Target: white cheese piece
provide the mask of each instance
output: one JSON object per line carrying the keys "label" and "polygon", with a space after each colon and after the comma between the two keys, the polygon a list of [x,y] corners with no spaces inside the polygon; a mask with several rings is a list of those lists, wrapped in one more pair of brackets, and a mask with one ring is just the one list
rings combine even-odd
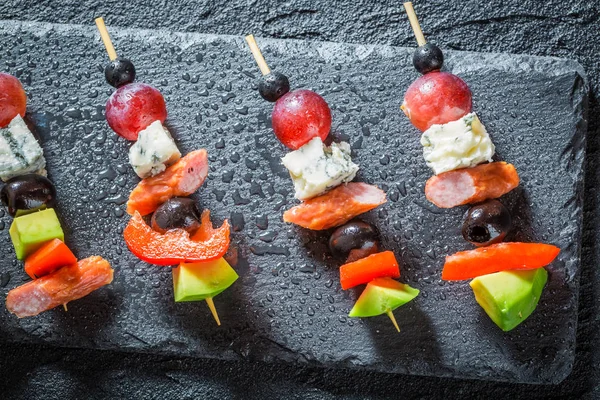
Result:
{"label": "white cheese piece", "polygon": [[157,120],[150,125],[145,129],[139,132],[138,139],[134,145],[130,148],[129,155],[129,161],[136,173],[140,178],[144,178],[156,175],[162,172],[169,166],[176,162],[181,158],[181,154],[167,129]]}
{"label": "white cheese piece", "polygon": [[4,181],[16,176],[31,173],[45,173],[44,169],[46,164],[42,149],[38,142],[20,115],[17,115],[9,124],[7,128],[0,129],[0,178]]}
{"label": "white cheese piece", "polygon": [[475,113],[470,113],[458,120],[441,125],[433,125],[422,134],[421,139],[424,157],[428,165],[436,175],[445,172],[462,168],[471,167],[487,161],[491,161],[494,154],[495,148],[485,128],[478,118]]}
{"label": "white cheese piece", "polygon": [[329,147],[325,146],[319,137],[316,137],[299,149],[289,153],[282,159],[283,164],[289,171],[295,187],[295,198],[305,200],[321,194],[343,183],[351,181],[355,176],[359,168],[357,164],[352,162],[350,145],[346,142],[334,143]]}

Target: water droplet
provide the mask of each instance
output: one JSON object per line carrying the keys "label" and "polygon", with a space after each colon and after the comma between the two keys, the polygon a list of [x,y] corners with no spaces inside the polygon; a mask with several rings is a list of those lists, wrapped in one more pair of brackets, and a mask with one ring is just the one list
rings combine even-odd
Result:
{"label": "water droplet", "polygon": [[301,266],[299,270],[300,272],[307,273],[311,273],[315,272],[316,268],[314,265],[310,265],[304,264],[306,265]]}
{"label": "water droplet", "polygon": [[227,104],[229,101],[230,100],[236,97],[236,96],[234,93],[230,92],[221,96],[221,100],[223,104]]}
{"label": "water droplet", "polygon": [[233,170],[224,170],[222,176],[222,181],[225,183],[230,183],[233,179],[235,171]]}
{"label": "water droplet", "polygon": [[261,214],[256,216],[255,221],[257,227],[262,230],[266,230],[268,227],[268,216],[265,214]]}
{"label": "water droplet", "polygon": [[4,272],[0,274],[0,287],[6,287],[10,280],[10,276],[11,277],[9,272]]}
{"label": "water droplet", "polygon": [[244,229],[245,225],[244,217],[242,213],[237,212],[233,212],[230,217],[233,231],[240,231]]}
{"label": "water droplet", "polygon": [[248,107],[244,106],[239,106],[241,107],[236,107],[235,110],[238,113],[242,115],[247,115],[248,113]]}
{"label": "water droplet", "polygon": [[235,205],[245,205],[250,203],[251,202],[249,199],[243,198],[239,192],[240,191],[236,189],[232,194],[232,198],[234,202]]}
{"label": "water droplet", "polygon": [[233,131],[236,133],[240,133],[244,130],[245,126],[244,124],[237,122],[232,126]]}

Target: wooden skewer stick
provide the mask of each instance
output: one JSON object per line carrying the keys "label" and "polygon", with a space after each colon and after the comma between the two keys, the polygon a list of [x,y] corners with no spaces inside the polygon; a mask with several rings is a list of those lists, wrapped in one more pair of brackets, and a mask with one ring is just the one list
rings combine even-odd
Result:
{"label": "wooden skewer stick", "polygon": [[397,330],[399,333],[400,331],[400,329],[398,324],[392,311],[393,310],[387,310],[386,313],[390,319]]}
{"label": "wooden skewer stick", "polygon": [[67,311],[68,313],[67,303],[63,303],[63,307],[66,313]]}
{"label": "wooden skewer stick", "polygon": [[245,37],[245,38],[255,59],[256,63],[257,63],[263,75],[266,75],[270,73],[270,69],[267,64],[257,44],[253,35],[252,34]]}
{"label": "wooden skewer stick", "polygon": [[112,43],[106,26],[102,17],[95,18],[95,21],[105,47],[111,61],[115,60],[117,58],[117,54]]}
{"label": "wooden skewer stick", "polygon": [[205,299],[205,300],[218,326],[220,326],[221,325],[219,317],[215,306],[212,297],[209,297]]}
{"label": "wooden skewer stick", "polygon": [[421,29],[418,19],[413,7],[412,2],[404,2],[403,5],[407,13],[410,23],[419,46],[422,46],[426,44],[426,40]]}

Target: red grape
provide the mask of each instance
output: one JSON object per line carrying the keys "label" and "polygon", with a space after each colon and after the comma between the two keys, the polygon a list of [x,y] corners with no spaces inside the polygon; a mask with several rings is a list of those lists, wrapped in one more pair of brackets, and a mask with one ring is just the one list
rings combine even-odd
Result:
{"label": "red grape", "polygon": [[167,112],[164,98],[160,92],[152,86],[142,83],[132,83],[120,87],[113,93],[107,102],[106,107],[106,118],[109,125],[116,133],[128,140],[136,140],[140,131],[146,128],[155,121],[160,120],[163,124],[167,116]]}
{"label": "red grape", "polygon": [[7,127],[11,120],[19,114],[24,117],[26,110],[27,96],[19,80],[13,76],[5,73],[0,73],[0,128]]}
{"label": "red grape", "polygon": [[466,83],[459,77],[447,72],[430,72],[416,79],[410,86],[407,91],[401,108],[415,127],[422,131],[427,130],[432,124],[444,124],[458,119],[471,112],[472,108],[472,99],[471,92]]}
{"label": "red grape", "polygon": [[303,89],[289,92],[277,100],[272,113],[272,126],[276,136],[287,147],[295,150],[303,146],[316,136],[320,137],[323,142],[329,133],[331,125],[331,113],[329,107],[324,99],[319,95],[312,91]]}

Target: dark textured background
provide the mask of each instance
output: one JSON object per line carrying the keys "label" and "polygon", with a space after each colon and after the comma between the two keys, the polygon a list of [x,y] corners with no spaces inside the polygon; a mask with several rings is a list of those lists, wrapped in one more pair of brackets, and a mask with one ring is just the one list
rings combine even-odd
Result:
{"label": "dark textured background", "polygon": [[[488,396],[522,398],[599,398],[598,304],[600,279],[597,269],[599,257],[596,208],[598,201],[597,192],[598,106],[596,97],[599,86],[597,51],[600,47],[598,28],[600,7],[597,2],[577,1],[566,4],[555,1],[545,2],[472,1],[447,3],[420,2],[416,6],[427,34],[443,46],[462,50],[511,52],[568,57],[578,60],[586,68],[594,93],[590,99],[589,157],[586,177],[583,264],[576,363],[572,375],[559,386],[534,386],[451,380],[280,366],[168,358],[153,356],[19,346],[1,347],[2,397],[88,398],[121,397],[128,393],[130,397],[224,398],[331,398],[337,395],[349,398],[368,398],[471,397]],[[55,1],[34,2],[12,1],[0,3],[0,19],[13,19],[88,24],[95,15],[104,15],[109,24],[147,28],[160,27],[176,30],[236,34],[253,33],[266,36],[399,45],[414,45],[409,26],[398,2],[344,1],[290,1],[283,5],[272,2],[248,2],[232,0],[227,2],[157,1],[129,2]]]}

